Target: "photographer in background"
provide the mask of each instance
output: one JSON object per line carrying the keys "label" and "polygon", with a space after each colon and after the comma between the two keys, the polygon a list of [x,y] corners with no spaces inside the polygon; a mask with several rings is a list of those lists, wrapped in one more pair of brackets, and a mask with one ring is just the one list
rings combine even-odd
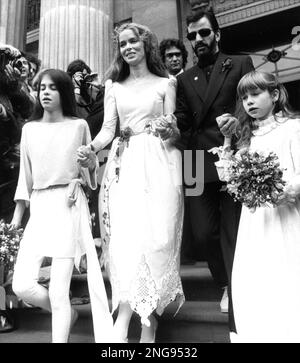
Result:
{"label": "photographer in background", "polygon": [[[9,220],[14,208],[14,195],[18,178],[19,170],[19,161],[20,157],[19,148],[22,127],[26,119],[30,116],[33,109],[33,101],[25,84],[22,77],[26,76],[27,65],[25,60],[23,65],[22,55],[19,50],[9,45],[4,44],[0,44],[0,219]],[[10,311],[6,309],[6,292],[4,287],[0,285],[0,333],[6,333],[15,329],[15,323]]]}
{"label": "photographer in background", "polygon": [[28,82],[34,91],[36,91],[34,84],[34,80],[36,76],[40,70],[41,66],[41,61],[31,53],[26,53],[26,58],[29,63],[30,67],[29,75],[28,78]]}
{"label": "photographer in background", "polygon": [[20,80],[22,83],[22,88],[26,88],[26,92],[30,94],[31,100],[33,104],[34,105],[36,101],[37,94],[34,90],[30,83],[31,69],[31,65],[26,56],[25,53],[21,52],[21,56],[16,61],[16,63],[17,67],[21,74],[20,75]]}
{"label": "photographer in background", "polygon": [[[91,69],[84,61],[77,59],[70,63],[67,69],[67,72],[72,79],[75,91],[75,95],[77,104],[77,111],[79,116],[87,120],[90,128],[92,138],[97,135],[101,128],[103,120],[103,110],[104,88],[99,81],[97,73],[92,73]],[[94,118],[95,114],[97,119],[96,121]]]}
{"label": "photographer in background", "polygon": [[34,102],[21,76],[23,72],[21,62],[18,61],[22,58],[19,50],[9,45],[0,44],[0,198],[0,218],[6,217],[10,210],[14,205],[13,199],[15,188],[15,184],[17,180],[19,171],[19,146],[22,127],[25,121],[32,113]]}
{"label": "photographer in background", "polygon": [[[92,139],[98,134],[103,124],[104,112],[104,86],[102,86],[98,78],[98,73],[92,73],[90,67],[83,61],[78,59],[71,62],[67,68],[67,72],[72,79],[75,91],[75,95],[77,104],[77,111],[78,115],[86,120],[89,126]],[[95,242],[97,246],[100,246],[100,228],[99,224],[98,201],[99,188],[95,191],[87,191],[90,211],[93,220],[92,225],[92,231]]]}

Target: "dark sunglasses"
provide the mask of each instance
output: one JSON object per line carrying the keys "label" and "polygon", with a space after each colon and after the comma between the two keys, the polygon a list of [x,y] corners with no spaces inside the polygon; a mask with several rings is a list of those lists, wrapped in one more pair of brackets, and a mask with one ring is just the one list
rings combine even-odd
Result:
{"label": "dark sunglasses", "polygon": [[186,36],[189,41],[192,41],[196,39],[197,33],[203,38],[210,36],[213,31],[212,29],[206,28],[202,28],[202,29],[188,33],[187,32],[187,36]]}

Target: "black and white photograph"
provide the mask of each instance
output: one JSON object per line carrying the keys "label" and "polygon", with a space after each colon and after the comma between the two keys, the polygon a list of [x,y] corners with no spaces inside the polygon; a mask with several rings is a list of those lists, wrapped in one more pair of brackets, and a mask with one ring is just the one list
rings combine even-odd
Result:
{"label": "black and white photograph", "polygon": [[0,0],[0,343],[99,343],[97,359],[200,358],[203,343],[300,343],[300,0]]}

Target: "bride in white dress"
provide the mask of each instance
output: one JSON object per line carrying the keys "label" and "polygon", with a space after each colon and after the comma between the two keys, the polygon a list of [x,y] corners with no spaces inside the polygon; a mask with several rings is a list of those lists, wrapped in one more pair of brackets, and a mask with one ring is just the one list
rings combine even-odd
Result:
{"label": "bride in white dress", "polygon": [[[179,306],[185,301],[179,272],[180,264],[179,260],[184,210],[181,177],[181,154],[173,145],[174,138],[178,136],[176,120],[172,115],[175,108],[176,88],[176,79],[169,80],[158,56],[157,39],[147,27],[137,24],[124,24],[116,32],[116,55],[108,74],[106,85],[104,124],[100,132],[91,144],[92,150],[97,152],[110,143],[115,134],[117,123],[120,123],[121,137],[114,140],[103,177],[99,201],[102,244],[104,252],[104,262],[109,274],[112,287],[112,296],[113,312],[118,308],[118,316],[114,326],[118,341],[127,341],[128,326],[134,311],[141,317],[142,328],[141,342],[154,342],[157,323],[153,311],[161,315],[168,304],[178,298]],[[84,149],[81,154],[90,152]]]}
{"label": "bride in white dress", "polygon": [[233,305],[237,334],[231,333],[231,341],[251,343],[300,342],[300,188],[300,120],[293,115],[289,110],[286,91],[273,74],[253,72],[243,77],[238,87],[238,93],[244,107],[239,119],[241,123],[243,137],[241,141],[243,146],[248,146],[250,151],[267,153],[272,151],[278,155],[280,167],[284,169],[283,179],[287,182],[283,196],[276,207],[261,207],[252,212],[247,208],[243,206],[239,227],[232,276],[232,293]]}

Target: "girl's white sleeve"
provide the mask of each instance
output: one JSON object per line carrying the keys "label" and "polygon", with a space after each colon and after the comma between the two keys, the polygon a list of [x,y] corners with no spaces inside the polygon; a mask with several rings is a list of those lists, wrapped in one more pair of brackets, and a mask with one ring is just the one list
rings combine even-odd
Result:
{"label": "girl's white sleeve", "polygon": [[22,134],[20,146],[20,167],[18,183],[14,199],[16,201],[23,200],[29,203],[33,187],[32,168],[30,157],[28,149],[28,139],[27,135],[28,129],[25,124],[22,130]]}
{"label": "girl's white sleeve", "polygon": [[100,131],[93,141],[93,145],[96,151],[102,150],[106,146],[113,140],[115,133],[118,120],[119,119],[114,91],[114,87],[112,81],[108,80],[105,84],[105,88],[104,111],[104,118],[103,125]]}
{"label": "girl's white sleeve", "polygon": [[[88,185],[92,190],[96,190],[97,188],[97,175],[99,168],[99,161],[95,154],[95,161],[96,165],[94,169],[92,171],[87,168],[80,167],[81,174]],[[82,139],[82,145],[88,145],[91,141],[91,136],[89,127],[86,121],[84,119],[84,125]]]}

